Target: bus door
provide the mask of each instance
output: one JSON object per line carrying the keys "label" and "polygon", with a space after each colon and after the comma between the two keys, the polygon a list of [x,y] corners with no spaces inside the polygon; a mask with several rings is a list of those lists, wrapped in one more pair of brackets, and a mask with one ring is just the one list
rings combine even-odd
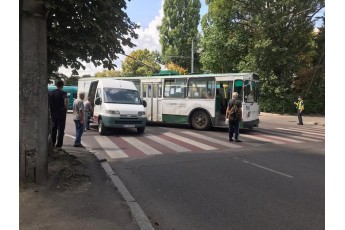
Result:
{"label": "bus door", "polygon": [[224,126],[225,117],[226,113],[226,110],[229,99],[231,99],[232,95],[233,87],[233,81],[230,81],[226,79],[217,79],[216,83],[216,87],[215,114],[215,126]]}
{"label": "bus door", "polygon": [[143,99],[147,102],[147,105],[145,109],[147,120],[152,122],[161,121],[162,121],[162,110],[161,106],[162,102],[161,101],[162,87],[162,83],[160,82],[148,82],[144,80],[142,82],[143,96],[142,94]]}

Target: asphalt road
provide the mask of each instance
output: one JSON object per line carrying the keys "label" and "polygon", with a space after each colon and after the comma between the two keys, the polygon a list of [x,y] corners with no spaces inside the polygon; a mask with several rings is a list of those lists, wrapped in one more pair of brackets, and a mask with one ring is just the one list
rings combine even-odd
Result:
{"label": "asphalt road", "polygon": [[[267,121],[258,128],[251,131],[241,131],[241,137],[244,141],[239,148],[229,148],[221,147],[210,150],[196,150],[178,153],[167,153],[145,156],[136,156],[107,161],[118,175],[149,218],[155,229],[271,229],[325,229],[325,162],[323,133],[325,128],[312,126],[296,127],[295,123],[286,124]],[[134,130],[114,131],[108,138],[125,151],[128,147],[118,140],[132,138],[144,140],[138,136]],[[149,126],[146,133],[157,136],[168,133],[180,134],[186,136],[183,132],[188,131],[195,132],[184,127],[171,127]],[[85,133],[82,139],[90,145],[101,155],[107,152],[97,140],[98,134],[96,130]],[[196,132],[215,140],[227,136],[226,130],[215,129],[207,132]],[[262,138],[269,138],[272,142],[265,142]],[[74,129],[65,129],[72,134]],[[319,141],[312,141],[314,136]],[[176,140],[176,144],[183,144]]]}

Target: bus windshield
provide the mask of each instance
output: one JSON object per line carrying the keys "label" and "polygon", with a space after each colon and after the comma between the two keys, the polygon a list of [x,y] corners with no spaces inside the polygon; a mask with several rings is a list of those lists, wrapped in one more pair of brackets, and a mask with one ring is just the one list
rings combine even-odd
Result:
{"label": "bus windshield", "polygon": [[257,102],[258,100],[258,83],[254,81],[250,81],[246,80],[244,86],[244,102],[250,103]]}
{"label": "bus windshield", "polygon": [[138,92],[135,90],[124,89],[116,88],[104,88],[104,94],[105,102],[108,103],[127,104],[141,104],[141,101]]}

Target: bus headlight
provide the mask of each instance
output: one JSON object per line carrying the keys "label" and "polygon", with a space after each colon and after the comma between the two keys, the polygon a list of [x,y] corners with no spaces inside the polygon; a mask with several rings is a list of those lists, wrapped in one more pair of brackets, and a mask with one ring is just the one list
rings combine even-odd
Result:
{"label": "bus headlight", "polygon": [[145,111],[139,111],[138,113],[138,117],[144,117],[145,115]]}
{"label": "bus headlight", "polygon": [[120,112],[115,110],[106,110],[106,114],[111,114],[120,115]]}

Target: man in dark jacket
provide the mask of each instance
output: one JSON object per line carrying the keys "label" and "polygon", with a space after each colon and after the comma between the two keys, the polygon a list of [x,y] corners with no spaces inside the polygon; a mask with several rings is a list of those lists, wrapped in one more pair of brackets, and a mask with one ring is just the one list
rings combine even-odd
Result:
{"label": "man in dark jacket", "polygon": [[50,91],[48,95],[50,112],[51,112],[52,124],[52,139],[53,147],[58,147],[58,148],[62,147],[65,127],[66,121],[66,116],[68,105],[68,99],[67,94],[66,92],[62,90],[64,85],[63,81],[59,80],[56,84],[57,89]]}
{"label": "man in dark jacket", "polygon": [[[226,117],[229,118],[229,141],[233,141],[233,134],[235,131],[235,141],[237,142],[241,142],[241,140],[239,140],[239,124],[242,119],[242,109],[241,111],[242,104],[240,100],[238,100],[238,94],[237,92],[233,92],[232,97],[233,98],[229,100],[226,112]],[[235,110],[236,106],[238,108]]]}

